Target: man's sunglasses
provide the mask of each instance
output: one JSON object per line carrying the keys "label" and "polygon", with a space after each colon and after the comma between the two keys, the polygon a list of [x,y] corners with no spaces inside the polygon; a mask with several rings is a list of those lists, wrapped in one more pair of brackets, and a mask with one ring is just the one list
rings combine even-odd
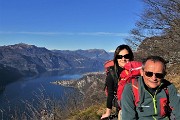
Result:
{"label": "man's sunglasses", "polygon": [[147,71],[145,71],[145,75],[148,77],[152,77],[154,73],[156,77],[157,78],[161,79],[165,76],[164,75],[163,73],[155,73]]}
{"label": "man's sunglasses", "polygon": [[130,57],[130,54],[126,54],[124,55],[117,55],[116,58],[118,59],[122,59],[124,57],[126,59],[130,59],[131,55]]}

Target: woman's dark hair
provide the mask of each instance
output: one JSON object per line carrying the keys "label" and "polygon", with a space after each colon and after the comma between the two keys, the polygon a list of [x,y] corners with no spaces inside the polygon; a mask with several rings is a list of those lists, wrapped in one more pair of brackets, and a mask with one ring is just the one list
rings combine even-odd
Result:
{"label": "woman's dark hair", "polygon": [[114,53],[114,60],[113,58],[115,69],[118,65],[118,64],[116,56],[120,53],[119,52],[125,49],[127,50],[129,55],[130,55],[130,59],[128,60],[133,61],[134,60],[134,56],[132,51],[130,47],[127,45],[122,44],[124,45],[119,45],[116,49]]}

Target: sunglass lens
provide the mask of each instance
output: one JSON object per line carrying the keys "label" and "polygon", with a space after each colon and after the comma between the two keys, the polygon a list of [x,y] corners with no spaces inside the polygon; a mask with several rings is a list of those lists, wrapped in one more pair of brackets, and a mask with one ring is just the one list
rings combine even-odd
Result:
{"label": "sunglass lens", "polygon": [[122,59],[123,56],[121,55],[117,55],[116,58],[118,59]]}
{"label": "sunglass lens", "polygon": [[152,77],[153,76],[153,72],[145,72],[145,75],[149,77]]}
{"label": "sunglass lens", "polygon": [[164,74],[160,73],[155,73],[155,76],[158,78],[163,78],[164,76]]}
{"label": "sunglass lens", "polygon": [[131,57],[129,56],[131,55],[128,54],[124,55],[124,57],[125,59],[129,59]]}

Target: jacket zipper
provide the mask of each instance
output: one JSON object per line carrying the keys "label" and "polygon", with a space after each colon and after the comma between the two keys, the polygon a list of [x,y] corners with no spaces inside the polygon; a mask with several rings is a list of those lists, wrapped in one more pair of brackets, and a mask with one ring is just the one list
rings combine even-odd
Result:
{"label": "jacket zipper", "polygon": [[[155,92],[154,97],[153,94],[152,96],[150,92],[146,90],[150,95],[151,96],[153,100],[153,103],[154,107],[153,105],[154,109],[156,115],[157,113],[157,109],[156,105],[157,107],[156,102],[156,95],[158,90],[162,84],[157,88],[157,90]],[[156,119],[152,114],[153,119],[156,120]]]}

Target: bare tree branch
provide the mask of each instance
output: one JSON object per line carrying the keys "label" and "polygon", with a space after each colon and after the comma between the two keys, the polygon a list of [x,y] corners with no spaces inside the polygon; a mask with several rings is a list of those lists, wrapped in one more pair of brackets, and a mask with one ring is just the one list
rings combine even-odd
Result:
{"label": "bare tree branch", "polygon": [[130,44],[130,45],[134,47],[135,46],[137,47],[147,38],[155,36],[160,36],[169,35],[172,37],[180,37],[180,0],[142,0],[146,7],[140,17],[140,20],[136,22],[136,28],[132,29],[130,32],[130,37],[125,40]]}

